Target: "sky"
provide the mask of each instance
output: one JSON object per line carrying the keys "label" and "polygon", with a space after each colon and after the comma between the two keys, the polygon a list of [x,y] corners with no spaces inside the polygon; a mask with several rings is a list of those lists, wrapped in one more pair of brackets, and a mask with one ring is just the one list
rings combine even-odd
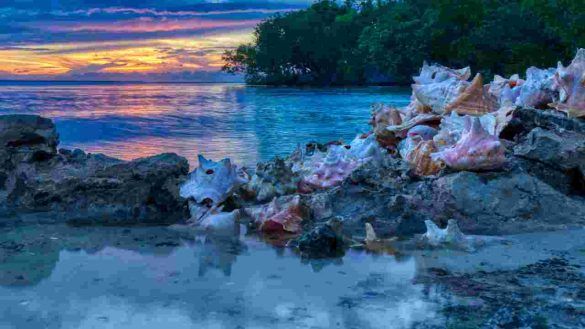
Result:
{"label": "sky", "polygon": [[105,80],[128,81],[230,81],[238,79],[219,72],[222,65],[221,55],[225,50],[252,40],[252,32],[255,25],[262,20],[278,12],[284,12],[307,7],[313,0],[80,0],[0,0],[0,80]]}

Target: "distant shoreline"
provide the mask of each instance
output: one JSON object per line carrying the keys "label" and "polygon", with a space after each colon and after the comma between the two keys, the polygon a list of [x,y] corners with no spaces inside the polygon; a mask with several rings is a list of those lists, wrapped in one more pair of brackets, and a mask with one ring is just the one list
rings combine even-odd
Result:
{"label": "distant shoreline", "polygon": [[21,85],[50,84],[73,85],[115,85],[138,84],[246,84],[243,82],[232,82],[228,81],[224,82],[218,81],[153,81],[110,81],[106,80],[89,81],[63,80],[0,80],[0,85]]}

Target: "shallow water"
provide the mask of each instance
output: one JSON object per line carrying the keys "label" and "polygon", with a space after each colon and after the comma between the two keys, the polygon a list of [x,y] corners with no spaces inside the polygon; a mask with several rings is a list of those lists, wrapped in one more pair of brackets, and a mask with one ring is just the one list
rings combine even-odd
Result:
{"label": "shallow water", "polygon": [[249,166],[277,155],[289,154],[297,144],[311,141],[326,142],[342,138],[346,141],[353,139],[357,133],[366,132],[372,103],[381,102],[402,106],[409,102],[409,89],[385,87],[313,89],[252,87],[241,84],[77,84],[55,83],[17,83],[5,82],[0,85],[0,114],[11,113],[35,113],[54,119],[61,137],[62,147],[83,149],[126,159],[131,159],[163,152],[175,152],[186,157],[194,165],[198,152],[214,159],[230,157],[239,163]]}
{"label": "shallow water", "polygon": [[56,225],[48,227],[27,227],[1,232],[0,265],[0,328],[392,328],[408,328],[421,321],[436,321],[441,318],[437,313],[435,303],[429,300],[422,285],[410,284],[416,274],[416,265],[413,257],[398,258],[388,255],[374,255],[361,251],[348,251],[344,257],[331,260],[304,260],[289,249],[274,248],[250,236],[228,238],[188,235],[160,228],[72,228]]}

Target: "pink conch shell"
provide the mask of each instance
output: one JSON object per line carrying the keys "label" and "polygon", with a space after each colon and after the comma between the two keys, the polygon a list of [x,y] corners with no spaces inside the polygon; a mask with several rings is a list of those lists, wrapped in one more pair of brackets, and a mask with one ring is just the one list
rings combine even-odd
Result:
{"label": "pink conch shell", "polygon": [[416,175],[423,176],[435,175],[444,167],[443,163],[432,158],[431,154],[436,152],[437,150],[432,140],[423,141],[419,136],[413,139],[416,146],[406,154],[404,159],[408,162]]}
{"label": "pink conch shell", "polygon": [[440,82],[425,84],[412,84],[413,93],[418,101],[422,104],[431,108],[433,113],[442,114],[445,112],[445,108],[459,97],[469,85],[469,82],[453,77]]}
{"label": "pink conch shell", "polygon": [[[449,116],[445,116],[441,122],[439,132],[432,138],[438,150],[442,150],[449,147],[453,146],[456,142],[460,140],[471,117],[467,116],[461,116],[454,112],[452,112]],[[496,118],[494,114],[498,112],[489,113],[479,117],[482,127],[490,134],[495,134],[496,130]]]}
{"label": "pink conch shell", "polygon": [[443,151],[432,154],[432,158],[436,161],[440,160],[450,167],[459,170],[491,170],[499,168],[505,163],[505,149],[503,145],[496,136],[490,134],[483,128],[479,118],[473,118],[473,121],[467,125],[466,129],[461,138],[454,146]]}
{"label": "pink conch shell", "polygon": [[301,226],[304,216],[300,200],[300,196],[297,195],[288,200],[281,200],[273,199],[270,203],[260,206],[246,209],[245,212],[248,216],[252,218],[257,227],[262,231],[268,233],[299,233],[301,230]]}
{"label": "pink conch shell", "polygon": [[474,78],[469,86],[452,102],[445,107],[444,113],[448,114],[452,112],[456,112],[459,114],[464,114],[477,116],[492,112],[497,109],[497,100],[487,92],[483,83],[483,79],[482,75],[478,73]]}
{"label": "pink conch shell", "polygon": [[188,181],[183,184],[180,188],[180,196],[186,199],[192,199],[199,203],[204,203],[212,205],[219,205],[232,195],[235,190],[248,181],[247,175],[238,169],[237,165],[233,165],[229,159],[224,159],[219,162],[215,162],[207,159],[199,154],[199,166],[195,171],[190,174]]}
{"label": "pink conch shell", "polygon": [[550,103],[552,102],[556,94],[553,89],[553,81],[554,69],[539,69],[535,67],[529,67],[526,72],[527,79],[520,88],[520,92],[516,101],[516,105],[524,107],[544,108]]}
{"label": "pink conch shell", "polygon": [[558,65],[558,69],[554,76],[554,89],[559,92],[559,101],[551,105],[556,108],[556,109],[567,113],[569,117],[585,117],[585,49],[578,49],[576,56],[568,67],[564,68],[560,62]]}
{"label": "pink conch shell", "polygon": [[416,84],[428,84],[440,82],[451,78],[455,78],[461,80],[468,80],[471,74],[471,71],[469,67],[467,67],[460,69],[453,69],[443,66],[437,64],[429,65],[424,61],[419,76],[412,77]]}
{"label": "pink conch shell", "polygon": [[359,164],[359,162],[354,158],[348,155],[348,150],[343,146],[332,145],[328,151],[327,155],[323,162],[310,174],[300,182],[300,190],[307,192],[313,189],[326,189],[338,185],[347,177],[348,177]]}
{"label": "pink conch shell", "polygon": [[398,138],[394,134],[386,132],[386,127],[401,124],[402,122],[402,116],[399,110],[393,107],[378,104],[374,106],[372,113],[372,119],[369,121],[373,128],[375,138],[381,146],[390,151],[394,152],[398,143]]}

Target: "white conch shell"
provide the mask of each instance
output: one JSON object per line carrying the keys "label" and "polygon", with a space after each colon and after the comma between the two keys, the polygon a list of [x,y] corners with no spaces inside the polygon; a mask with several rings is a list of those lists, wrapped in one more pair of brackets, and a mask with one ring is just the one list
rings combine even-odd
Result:
{"label": "white conch shell", "polygon": [[203,156],[199,154],[199,167],[189,175],[189,179],[180,187],[180,196],[186,199],[192,199],[199,203],[206,203],[212,205],[219,205],[232,195],[235,190],[248,181],[246,174],[239,171],[237,166],[232,164],[229,159],[224,159],[219,162],[215,162],[207,159]]}
{"label": "white conch shell", "polygon": [[443,245],[460,246],[468,247],[468,243],[466,238],[459,228],[456,221],[454,219],[450,219],[446,228],[441,230],[433,221],[429,220],[425,220],[425,224],[427,231],[422,237],[423,241],[429,245],[433,247],[438,247]]}
{"label": "white conch shell", "polygon": [[434,83],[441,82],[450,78],[454,78],[462,80],[468,80],[471,74],[471,71],[469,67],[467,67],[460,69],[453,69],[437,64],[429,65],[424,61],[419,76],[412,77],[416,84],[429,84]]}
{"label": "white conch shell", "polygon": [[207,229],[224,231],[225,230],[234,230],[240,217],[240,210],[235,210],[231,212],[223,212],[223,206],[215,206],[209,207],[205,205],[197,204],[190,202],[189,206],[191,217],[188,222],[188,224],[201,227]]}
{"label": "white conch shell", "polygon": [[350,155],[354,157],[359,163],[365,163],[370,161],[374,161],[376,163],[380,163],[384,157],[388,155],[388,152],[379,145],[374,134],[371,134],[364,138],[359,134],[349,145],[349,151]]}
{"label": "white conch shell", "polygon": [[553,88],[553,76],[555,73],[555,69],[541,69],[534,67],[529,67],[526,72],[526,80],[520,89],[520,92],[516,101],[516,106],[529,107],[534,107],[536,108],[545,107],[554,100],[556,94]]}
{"label": "white conch shell", "polygon": [[412,86],[413,92],[417,100],[422,104],[431,108],[433,113],[439,114],[443,114],[447,106],[456,100],[465,90],[470,84],[469,82],[453,77],[440,82],[425,84],[413,84]]}
{"label": "white conch shell", "polygon": [[569,117],[585,117],[585,49],[579,49],[575,57],[569,66],[564,68],[560,62],[558,64],[558,69],[554,76],[554,83],[553,88],[559,92],[559,101],[552,104],[556,109],[567,113]]}

